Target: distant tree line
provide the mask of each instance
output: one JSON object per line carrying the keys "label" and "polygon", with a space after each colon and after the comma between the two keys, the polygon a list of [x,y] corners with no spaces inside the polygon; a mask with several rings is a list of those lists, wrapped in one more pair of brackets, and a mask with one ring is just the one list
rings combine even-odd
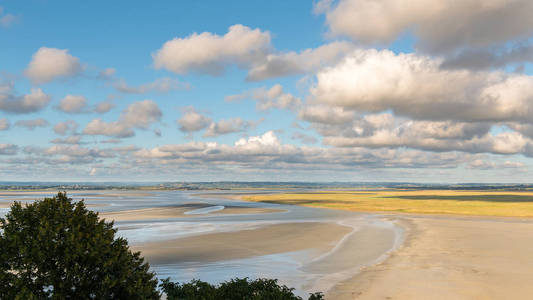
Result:
{"label": "distant tree line", "polygon": [[[139,252],[130,251],[127,240],[120,237],[115,237],[116,230],[112,223],[100,219],[96,213],[87,209],[83,201],[73,202],[66,194],[60,192],[56,196],[22,206],[21,202],[15,202],[5,218],[0,218],[0,299],[132,299],[161,299],[161,294],[158,288],[158,281],[154,273],[149,271],[149,264],[144,261]],[[215,285],[197,280],[186,283],[173,283],[169,279],[163,280],[159,286],[169,300],[180,299],[195,300],[236,299],[259,300],[302,300],[294,294],[294,290],[278,283],[276,279],[235,279]],[[308,299],[314,300],[324,299],[321,293],[310,294]]]}

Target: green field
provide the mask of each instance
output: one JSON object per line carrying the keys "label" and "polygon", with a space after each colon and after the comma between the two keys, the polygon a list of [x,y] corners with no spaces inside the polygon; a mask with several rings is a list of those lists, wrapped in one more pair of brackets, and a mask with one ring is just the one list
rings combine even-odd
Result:
{"label": "green field", "polygon": [[442,214],[517,217],[533,217],[533,192],[505,191],[465,191],[443,190],[382,190],[378,191],[329,191],[310,193],[292,193],[244,196],[243,200],[249,201],[298,205],[366,212],[412,213],[417,214]]}

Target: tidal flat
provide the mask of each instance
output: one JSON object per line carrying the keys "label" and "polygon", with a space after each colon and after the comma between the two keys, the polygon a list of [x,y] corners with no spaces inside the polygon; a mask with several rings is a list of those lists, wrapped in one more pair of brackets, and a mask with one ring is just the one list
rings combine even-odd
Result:
{"label": "tidal flat", "polygon": [[[172,280],[181,282],[199,279],[215,283],[237,277],[264,278],[278,278],[281,283],[296,288],[296,293],[303,296],[316,291],[328,292],[338,284],[352,278],[364,267],[383,261],[403,241],[403,229],[394,222],[372,214],[363,214],[346,211],[267,203],[254,203],[237,200],[232,192],[188,191],[131,191],[99,190],[95,191],[73,191],[68,194],[75,200],[83,199],[89,208],[96,211],[107,220],[114,220],[118,235],[127,238],[132,249],[141,252],[161,280],[168,277]],[[0,204],[4,207],[0,214],[6,214],[10,203],[15,200],[27,203],[54,195],[49,191],[0,193]],[[280,192],[280,190],[265,190],[260,193]]]}

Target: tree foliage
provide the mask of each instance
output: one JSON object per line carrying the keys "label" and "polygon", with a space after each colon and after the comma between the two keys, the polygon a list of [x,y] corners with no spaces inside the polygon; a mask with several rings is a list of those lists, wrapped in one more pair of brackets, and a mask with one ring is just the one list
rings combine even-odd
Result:
{"label": "tree foliage", "polygon": [[87,210],[83,202],[74,202],[64,193],[59,193],[55,196],[23,206],[18,202],[14,203],[5,219],[0,218],[0,299],[160,299],[157,289],[157,280],[149,270],[149,265],[145,263],[139,252],[133,253],[129,250],[127,241],[122,238],[115,238],[116,231],[113,227],[113,223],[100,220],[97,213]]}
{"label": "tree foliage", "polygon": [[[222,283],[216,286],[210,284],[199,280],[193,280],[188,283],[172,283],[169,279],[163,280],[161,287],[167,296],[167,300],[232,300],[236,299],[249,300],[303,300],[292,292],[295,290],[284,285],[279,285],[276,279],[262,279],[250,280],[247,278],[240,279],[236,278]],[[324,300],[323,293],[315,293],[310,295],[309,300]]]}

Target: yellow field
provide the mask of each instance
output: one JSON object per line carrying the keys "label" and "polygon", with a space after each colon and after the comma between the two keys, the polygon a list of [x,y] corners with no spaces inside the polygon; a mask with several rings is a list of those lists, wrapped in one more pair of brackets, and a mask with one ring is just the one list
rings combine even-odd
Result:
{"label": "yellow field", "polygon": [[491,216],[526,217],[533,217],[533,192],[505,191],[465,191],[443,190],[385,190],[379,191],[328,191],[312,193],[294,193],[244,196],[243,200],[248,201],[298,205],[366,212],[414,213],[419,214],[445,214]]}

